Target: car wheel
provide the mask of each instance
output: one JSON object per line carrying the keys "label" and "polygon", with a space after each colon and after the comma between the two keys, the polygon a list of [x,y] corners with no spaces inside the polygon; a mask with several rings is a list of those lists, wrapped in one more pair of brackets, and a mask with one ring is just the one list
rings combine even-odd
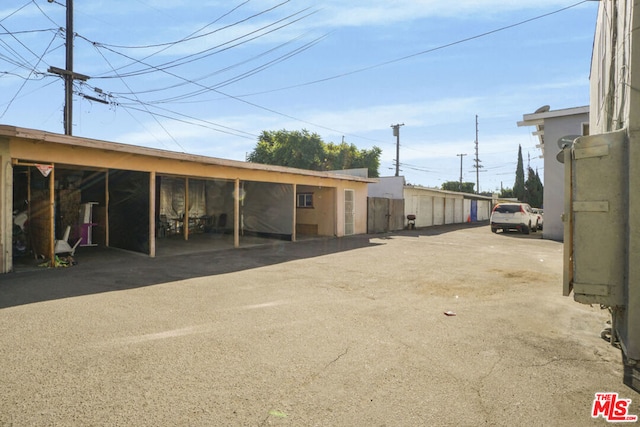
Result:
{"label": "car wheel", "polygon": [[522,227],[522,233],[525,234],[529,234],[530,232],[530,226],[524,225]]}
{"label": "car wheel", "polygon": [[531,231],[535,233],[536,232],[538,231],[538,224],[536,221],[535,227],[531,227]]}
{"label": "car wheel", "polygon": [[495,228],[491,227],[491,232],[493,233],[497,233],[497,228]]}

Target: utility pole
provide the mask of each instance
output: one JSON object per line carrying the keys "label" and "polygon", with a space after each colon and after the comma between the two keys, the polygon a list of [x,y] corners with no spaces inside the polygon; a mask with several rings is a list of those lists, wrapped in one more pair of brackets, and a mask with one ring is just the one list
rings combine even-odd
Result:
{"label": "utility pole", "polygon": [[399,131],[401,126],[404,126],[404,123],[400,124],[396,124],[391,126],[393,129],[393,135],[396,136],[397,141],[396,142],[396,168],[395,177],[399,176],[399,167],[400,161],[399,163],[400,145],[400,131]]}
{"label": "utility pole", "polygon": [[456,155],[460,157],[460,182],[459,191],[462,191],[463,179],[463,157],[467,155],[468,154],[458,154]]}
{"label": "utility pole", "polygon": [[[73,113],[73,80],[80,80],[85,81],[89,79],[89,76],[73,72],[73,40],[74,36],[73,27],[73,0],[66,0],[66,31],[65,35],[66,57],[66,62],[65,69],[50,67],[48,72],[60,75],[64,78],[65,86],[65,104],[63,120],[64,120],[64,129],[66,135],[72,135]],[[51,3],[53,0],[49,0]]]}
{"label": "utility pole", "polygon": [[476,115],[475,118],[475,164],[474,166],[476,170],[476,192],[478,195],[480,191],[479,178],[479,174],[480,168],[484,167],[480,165],[481,161],[478,156],[479,154],[478,145],[478,115]]}

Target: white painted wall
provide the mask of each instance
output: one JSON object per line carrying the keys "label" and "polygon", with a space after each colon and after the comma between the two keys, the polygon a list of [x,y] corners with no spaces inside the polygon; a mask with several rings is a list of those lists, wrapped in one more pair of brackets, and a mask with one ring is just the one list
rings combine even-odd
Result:
{"label": "white painted wall", "polygon": [[391,177],[380,177],[378,183],[373,183],[368,185],[368,197],[376,197],[394,199],[402,199],[404,195],[405,178],[402,176],[397,177],[393,176]]}

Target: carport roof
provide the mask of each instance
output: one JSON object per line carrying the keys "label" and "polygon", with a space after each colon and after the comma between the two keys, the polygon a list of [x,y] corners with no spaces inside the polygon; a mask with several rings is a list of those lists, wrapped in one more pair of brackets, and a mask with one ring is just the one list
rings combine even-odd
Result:
{"label": "carport roof", "polygon": [[4,125],[0,125],[0,136],[61,144],[69,146],[85,147],[117,152],[133,154],[151,157],[176,160],[252,170],[258,170],[336,179],[369,183],[378,182],[376,178],[367,178],[346,174],[342,174],[338,171],[314,171],[295,168],[238,161],[158,149],[138,146],[122,143],[52,133],[40,130]]}

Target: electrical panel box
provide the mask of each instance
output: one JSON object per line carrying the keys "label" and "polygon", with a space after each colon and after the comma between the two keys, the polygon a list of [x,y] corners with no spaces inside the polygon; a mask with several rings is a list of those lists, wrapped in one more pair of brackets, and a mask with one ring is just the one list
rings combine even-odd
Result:
{"label": "electrical panel box", "polygon": [[564,295],[569,295],[573,289],[575,301],[587,304],[600,304],[610,307],[616,307],[625,305],[624,297],[626,262],[626,222],[628,182],[628,168],[626,142],[626,132],[622,130],[604,134],[579,137],[569,146],[564,149],[565,177],[564,250],[565,256]]}

